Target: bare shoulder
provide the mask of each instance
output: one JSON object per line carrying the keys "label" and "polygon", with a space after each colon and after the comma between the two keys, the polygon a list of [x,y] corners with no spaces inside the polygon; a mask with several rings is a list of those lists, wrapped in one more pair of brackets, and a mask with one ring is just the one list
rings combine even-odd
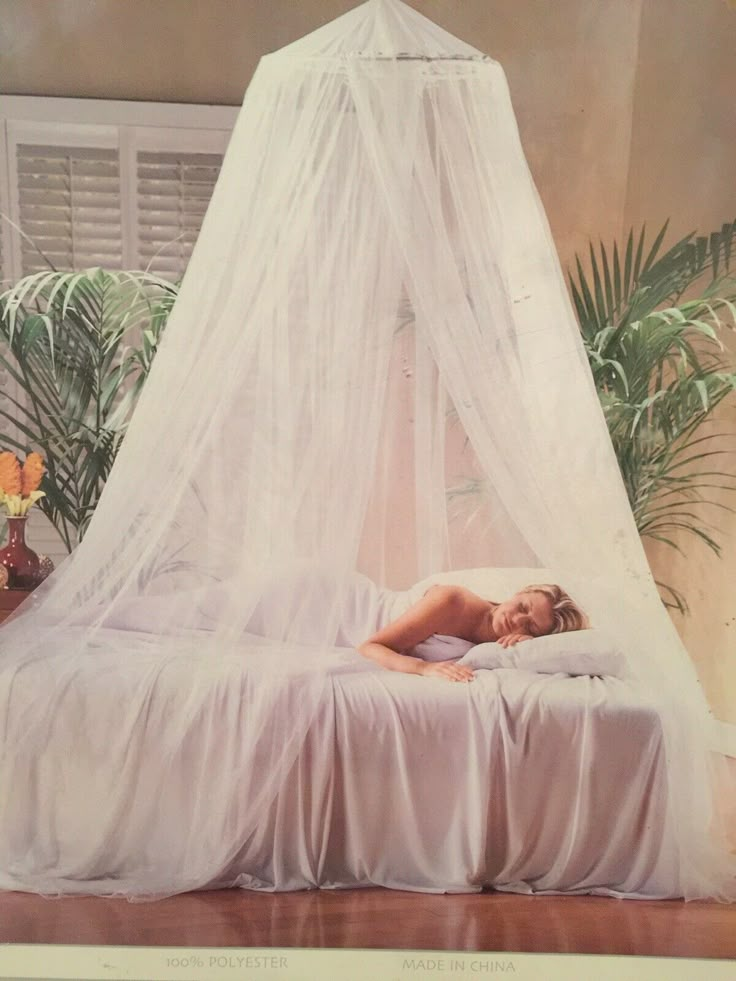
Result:
{"label": "bare shoulder", "polygon": [[440,602],[461,610],[488,607],[488,601],[464,586],[452,584],[436,584],[425,590],[424,597],[431,597]]}
{"label": "bare shoulder", "polygon": [[468,617],[467,596],[472,594],[460,587],[438,585],[426,590],[424,595],[395,620],[381,628],[369,638],[369,642],[378,643],[398,651],[406,650],[425,640],[434,633],[449,634],[459,636],[467,629]]}
{"label": "bare shoulder", "polygon": [[431,595],[434,598],[438,598],[458,596],[464,591],[464,587],[451,584],[434,584],[424,591],[423,596],[426,597]]}

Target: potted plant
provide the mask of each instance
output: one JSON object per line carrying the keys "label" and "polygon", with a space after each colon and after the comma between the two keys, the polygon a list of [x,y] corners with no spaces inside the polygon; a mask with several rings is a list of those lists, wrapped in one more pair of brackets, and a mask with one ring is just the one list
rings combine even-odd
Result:
{"label": "potted plant", "polygon": [[38,506],[53,524],[70,553],[85,531],[125,434],[135,402],[147,375],[179,287],[146,272],[117,272],[94,268],[76,272],[43,271],[26,277],[0,296],[0,363],[17,385],[17,394],[4,393],[13,406],[10,411],[0,406],[0,418],[10,424],[10,433],[2,438],[10,448],[23,452],[39,450],[47,463]]}
{"label": "potted plant", "polygon": [[[730,272],[736,228],[736,221],[705,237],[691,233],[663,252],[661,248],[668,224],[664,224],[651,247],[645,253],[645,226],[636,240],[632,228],[624,250],[600,248],[598,257],[591,243],[588,273],[576,255],[576,278],[570,274],[571,290],[590,364],[638,530],[641,535],[682,551],[678,532],[695,536],[720,555],[716,531],[707,518],[707,508],[732,509],[711,496],[711,490],[736,489],[736,476],[718,465],[725,451],[718,442],[723,434],[712,413],[736,389],[736,376],[721,339],[724,331],[733,329],[736,318],[736,279]],[[687,612],[686,597],[667,584],[659,583],[666,604]]]}

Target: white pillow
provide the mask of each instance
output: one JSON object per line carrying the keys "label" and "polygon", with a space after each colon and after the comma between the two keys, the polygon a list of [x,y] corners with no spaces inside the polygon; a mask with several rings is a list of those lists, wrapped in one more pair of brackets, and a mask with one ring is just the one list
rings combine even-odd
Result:
{"label": "white pillow", "polygon": [[527,640],[506,649],[497,643],[486,643],[475,646],[456,663],[475,669],[515,668],[542,673],[565,673],[569,675],[605,675],[622,678],[628,675],[626,658],[616,643],[601,630],[589,629],[548,635]]}

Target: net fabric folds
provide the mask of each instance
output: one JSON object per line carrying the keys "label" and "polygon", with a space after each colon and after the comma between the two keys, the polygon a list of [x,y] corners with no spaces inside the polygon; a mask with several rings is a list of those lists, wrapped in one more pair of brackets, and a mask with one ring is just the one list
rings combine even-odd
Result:
{"label": "net fabric folds", "polygon": [[[87,536],[0,634],[0,719],[1,723],[0,886],[47,893],[89,892],[147,898],[204,887],[215,880],[257,833],[262,815],[290,779],[309,728],[342,671],[375,670],[356,653],[388,596],[442,570],[494,565],[551,568],[598,625],[614,633],[628,654],[634,684],[657,706],[667,751],[667,830],[675,844],[681,896],[736,899],[734,864],[716,808],[717,760],[711,749],[711,718],[694,670],[659,599],[634,525],[544,212],[525,161],[503,69],[397,0],[371,0],[302,40],[263,58],[249,86],[199,238],[152,371]],[[187,795],[171,776],[183,762],[191,784],[207,779],[207,795]],[[315,782],[330,780],[328,749],[311,763]]]}

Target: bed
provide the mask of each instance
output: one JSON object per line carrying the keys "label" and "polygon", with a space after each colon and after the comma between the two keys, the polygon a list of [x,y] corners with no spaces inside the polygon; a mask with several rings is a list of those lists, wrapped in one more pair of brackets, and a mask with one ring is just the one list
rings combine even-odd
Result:
{"label": "bed", "polygon": [[[663,803],[665,775],[657,713],[617,679],[541,675],[514,669],[479,672],[471,685],[458,685],[358,666],[333,673],[330,695],[295,765],[288,785],[265,816],[258,833],[218,883],[282,890],[319,886],[328,888],[375,885],[428,892],[471,892],[486,888],[527,893],[573,892],[661,899],[677,895],[676,857],[670,843]],[[312,761],[326,754],[335,760],[329,778],[314,786]],[[626,788],[632,777],[644,777],[651,792],[645,800],[632,800]],[[591,743],[600,764],[590,770],[581,767],[581,749]]]}
{"label": "bed", "polygon": [[[667,778],[658,713],[634,687],[621,678],[541,673],[515,668],[478,671],[472,684],[461,684],[385,671],[348,646],[336,648],[319,664],[319,694],[308,730],[294,737],[293,762],[276,795],[261,802],[257,824],[242,824],[242,804],[258,797],[260,768],[266,773],[268,746],[261,764],[238,754],[239,732],[254,721],[253,706],[259,697],[258,661],[244,660],[235,649],[214,659],[203,649],[173,649],[166,659],[139,632],[137,654],[121,665],[90,656],[81,686],[71,677],[48,725],[44,757],[31,756],[6,810],[0,867],[0,888],[40,891],[51,875],[57,892],[128,894],[150,869],[190,868],[178,890],[233,887],[268,890],[378,886],[429,892],[472,892],[485,888],[526,893],[583,893],[640,898],[677,897],[677,854],[665,807]],[[289,738],[289,712],[303,692],[299,674],[286,677],[257,711],[284,718],[284,739]],[[37,664],[15,677],[0,695],[24,705],[30,719],[44,664]],[[406,593],[383,594],[382,617],[395,614],[427,586],[426,580]],[[102,651],[106,645],[104,629],[97,638]],[[191,827],[204,829],[192,843]],[[645,796],[630,789],[645,784]]]}

